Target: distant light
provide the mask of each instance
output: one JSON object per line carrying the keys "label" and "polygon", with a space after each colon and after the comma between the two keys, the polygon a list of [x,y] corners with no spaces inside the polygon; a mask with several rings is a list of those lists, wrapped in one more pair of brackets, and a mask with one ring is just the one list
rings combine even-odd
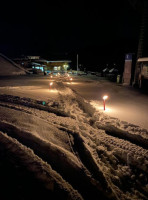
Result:
{"label": "distant light", "polygon": [[70,78],[70,81],[72,81],[72,78]]}
{"label": "distant light", "polygon": [[50,88],[52,87],[53,83],[54,82],[50,82],[49,84]]}
{"label": "distant light", "polygon": [[46,102],[44,101],[43,100],[42,105],[46,105]]}

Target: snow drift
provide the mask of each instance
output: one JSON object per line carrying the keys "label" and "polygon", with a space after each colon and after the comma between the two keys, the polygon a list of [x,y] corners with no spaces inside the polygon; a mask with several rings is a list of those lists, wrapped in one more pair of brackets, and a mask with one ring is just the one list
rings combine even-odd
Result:
{"label": "snow drift", "polygon": [[[45,198],[45,193],[49,199],[64,199],[105,200],[110,199],[115,200],[132,200],[130,199],[146,200],[148,195],[148,181],[147,177],[148,167],[148,156],[147,143],[148,135],[147,131],[132,125],[109,117],[95,110],[88,102],[73,91],[68,87],[64,85],[64,79],[54,83],[58,93],[54,98],[49,95],[45,105],[42,104],[44,98],[40,95],[38,99],[28,98],[28,92],[26,97],[25,89],[16,89],[18,95],[12,95],[13,91],[8,91],[0,95],[0,156],[2,161],[0,167],[0,172],[4,185],[2,184],[3,191],[14,191],[11,195],[17,199],[28,199],[32,197],[36,199]],[[14,182],[14,187],[10,184]]]}

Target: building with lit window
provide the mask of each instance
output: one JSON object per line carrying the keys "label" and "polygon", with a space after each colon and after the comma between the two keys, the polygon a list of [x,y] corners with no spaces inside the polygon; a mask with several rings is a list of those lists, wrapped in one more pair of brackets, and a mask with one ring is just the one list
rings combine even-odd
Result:
{"label": "building with lit window", "polygon": [[34,72],[32,73],[41,73],[46,72],[47,74],[53,72],[51,73],[62,72],[60,73],[64,72],[68,72],[67,71],[70,66],[71,61],[69,60],[48,60],[40,58],[40,56],[28,56],[20,58],[15,58],[14,61],[19,64],[23,66],[24,68],[28,68]]}

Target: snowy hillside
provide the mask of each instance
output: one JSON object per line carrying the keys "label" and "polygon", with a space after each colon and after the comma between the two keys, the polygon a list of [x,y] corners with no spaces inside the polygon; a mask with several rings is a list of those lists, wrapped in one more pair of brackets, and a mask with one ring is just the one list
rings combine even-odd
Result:
{"label": "snowy hillside", "polygon": [[15,75],[22,75],[26,74],[25,69],[22,68],[22,67],[15,63],[13,61],[2,54],[0,54],[0,76],[4,76]]}
{"label": "snowy hillside", "polygon": [[[30,77],[25,79],[17,79],[14,84],[13,80],[0,80],[0,155],[1,161],[0,166],[1,188],[1,194],[2,199],[21,199],[25,200],[32,199],[59,199],[76,200],[80,199],[89,200],[105,200],[109,199],[116,200],[146,200],[148,196],[148,131],[137,126],[112,118],[97,110],[88,102],[68,87],[65,83],[69,81],[67,77],[58,78],[54,78],[54,84],[53,88],[49,88],[49,77],[43,77],[41,80],[45,87],[39,85],[38,78]],[[28,79],[32,79],[30,85]]]}

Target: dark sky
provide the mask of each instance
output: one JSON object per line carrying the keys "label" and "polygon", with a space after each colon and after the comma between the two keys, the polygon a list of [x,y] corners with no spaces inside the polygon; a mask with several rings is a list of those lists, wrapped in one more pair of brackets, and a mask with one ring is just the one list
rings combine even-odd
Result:
{"label": "dark sky", "polygon": [[96,64],[100,58],[100,62],[105,62],[115,60],[125,53],[136,51],[138,39],[140,16],[138,12],[133,9],[128,0],[108,0],[96,1],[92,0],[88,1],[74,0],[65,0],[61,1],[59,0],[47,1],[43,0],[37,1],[5,1],[1,4],[0,21],[0,52],[12,57],[18,56],[22,54],[29,55],[40,55],[47,58],[66,56],[74,57],[79,52],[80,61],[85,64],[90,64],[91,62]]}

